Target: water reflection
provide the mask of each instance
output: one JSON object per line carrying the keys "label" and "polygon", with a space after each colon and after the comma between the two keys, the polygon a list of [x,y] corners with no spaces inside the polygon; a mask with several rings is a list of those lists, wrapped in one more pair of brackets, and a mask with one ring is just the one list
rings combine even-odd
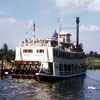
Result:
{"label": "water reflection", "polygon": [[[19,81],[13,81],[11,80],[11,76],[7,77],[6,76],[4,80],[0,80],[0,100],[90,100],[88,99],[95,100],[99,100],[100,94],[100,80],[99,73],[100,75],[100,70],[88,70],[86,74],[86,76],[81,76],[68,79],[54,82],[33,82],[27,82],[23,81],[17,82]],[[96,87],[96,89],[95,90],[91,89],[88,89],[88,86]]]}
{"label": "water reflection", "polygon": [[78,100],[78,98],[83,98],[84,96],[84,77],[82,76],[78,77],[72,78],[65,80],[64,80],[53,82],[33,82],[35,83],[27,82],[19,82],[13,81],[12,82],[11,77],[7,77],[3,80],[0,80],[0,100],[67,100],[72,99],[70,100],[77,98],[77,99]]}
{"label": "water reflection", "polygon": [[47,97],[43,100],[65,100],[69,99],[67,100],[71,99],[75,100],[76,97],[77,99],[77,100],[79,99],[80,100],[80,98],[84,98],[84,76],[79,76],[81,77],[76,77],[65,80],[59,81],[52,83],[41,82],[37,84],[36,83],[36,87],[40,88],[41,89],[41,93],[40,91],[39,96],[41,95],[42,97],[44,94],[44,97]]}

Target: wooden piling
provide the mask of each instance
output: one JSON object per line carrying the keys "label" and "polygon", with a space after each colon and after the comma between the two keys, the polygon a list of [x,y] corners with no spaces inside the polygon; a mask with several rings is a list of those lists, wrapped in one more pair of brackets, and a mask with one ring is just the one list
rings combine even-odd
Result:
{"label": "wooden piling", "polygon": [[3,80],[3,58],[2,56],[1,63],[1,80]]}

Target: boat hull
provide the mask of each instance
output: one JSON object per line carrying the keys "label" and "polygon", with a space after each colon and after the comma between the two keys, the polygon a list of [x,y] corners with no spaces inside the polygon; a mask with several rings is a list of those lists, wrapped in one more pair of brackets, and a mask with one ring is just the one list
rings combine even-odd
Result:
{"label": "boat hull", "polygon": [[86,71],[84,71],[84,72],[71,75],[61,76],[56,76],[44,74],[40,74],[36,75],[36,80],[41,81],[39,80],[48,81],[53,81],[66,79],[80,76],[83,75],[81,76],[85,75]]}

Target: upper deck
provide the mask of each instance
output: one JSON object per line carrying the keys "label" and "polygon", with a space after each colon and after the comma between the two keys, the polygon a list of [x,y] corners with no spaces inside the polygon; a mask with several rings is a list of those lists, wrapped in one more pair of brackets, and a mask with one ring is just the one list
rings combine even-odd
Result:
{"label": "upper deck", "polygon": [[33,40],[29,39],[25,39],[25,41],[24,41],[17,47],[16,48],[16,56],[15,60],[18,61],[34,61],[38,62],[36,61],[41,62],[52,62],[56,60],[54,59],[62,59],[60,60],[67,59],[81,59],[84,53],[83,53],[82,49],[77,49],[73,43],[70,39],[71,34],[69,33],[63,33],[59,34],[59,39],[57,38],[58,39],[53,38],[43,39]]}
{"label": "upper deck", "polygon": [[25,41],[22,41],[18,47],[24,48],[23,47],[27,48],[32,47],[51,47],[60,49],[70,52],[83,52],[82,45],[79,45],[78,48],[74,45],[74,42],[70,39],[71,35],[69,32],[62,32],[58,33],[60,34],[56,33],[57,37],[55,38],[56,37],[44,39],[33,39],[35,40],[27,39],[26,37]]}

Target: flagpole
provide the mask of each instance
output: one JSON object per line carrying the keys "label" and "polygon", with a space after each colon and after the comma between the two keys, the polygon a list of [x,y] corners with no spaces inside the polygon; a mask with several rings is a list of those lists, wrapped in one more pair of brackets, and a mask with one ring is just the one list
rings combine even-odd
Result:
{"label": "flagpole", "polygon": [[35,23],[33,23],[33,44],[35,41]]}
{"label": "flagpole", "polygon": [[59,27],[58,38],[58,47],[60,47],[60,36],[59,35],[61,31],[61,18],[58,19]]}

